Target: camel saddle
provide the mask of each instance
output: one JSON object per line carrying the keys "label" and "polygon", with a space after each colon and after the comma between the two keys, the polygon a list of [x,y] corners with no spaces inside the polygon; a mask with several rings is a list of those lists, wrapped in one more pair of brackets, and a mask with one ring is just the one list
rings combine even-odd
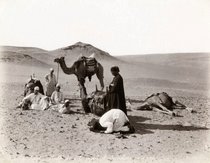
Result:
{"label": "camel saddle", "polygon": [[90,82],[91,80],[91,78],[93,74],[94,74],[97,67],[98,67],[98,63],[96,59],[92,57],[88,57],[82,56],[82,57],[78,59],[79,60],[75,62],[76,64],[76,69],[77,71],[80,62],[84,62],[83,63],[86,68],[86,73],[89,79]]}
{"label": "camel saddle", "polygon": [[78,59],[75,63],[76,64],[76,68],[78,68],[80,62],[83,62],[84,66],[86,67],[88,72],[94,72],[96,67],[98,67],[98,63],[95,58],[82,56],[82,57]]}
{"label": "camel saddle", "polygon": [[90,72],[94,72],[97,66],[97,62],[95,58],[90,58],[86,57],[85,62],[84,61],[86,68],[87,66],[87,71]]}

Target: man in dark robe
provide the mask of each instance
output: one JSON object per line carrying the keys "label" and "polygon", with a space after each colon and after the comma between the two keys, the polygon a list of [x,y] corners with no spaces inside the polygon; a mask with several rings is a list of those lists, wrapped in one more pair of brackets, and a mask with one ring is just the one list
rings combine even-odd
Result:
{"label": "man in dark robe", "polygon": [[108,95],[108,108],[110,109],[117,108],[121,110],[127,115],[126,105],[124,89],[123,80],[122,76],[119,73],[119,68],[116,66],[115,66],[111,68],[111,72],[114,77],[113,80],[109,86]]}

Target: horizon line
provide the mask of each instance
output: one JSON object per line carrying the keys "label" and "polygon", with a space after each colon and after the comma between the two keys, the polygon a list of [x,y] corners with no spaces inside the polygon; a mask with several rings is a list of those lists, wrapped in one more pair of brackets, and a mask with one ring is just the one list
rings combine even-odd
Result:
{"label": "horizon line", "polygon": [[[119,54],[116,55],[108,53],[112,56],[130,56],[145,55],[156,55],[160,54],[158,55],[171,54],[194,54],[198,53],[203,54],[201,53],[205,54],[210,53],[210,51],[190,51],[180,52],[176,51],[178,52],[160,52],[154,53],[156,52],[150,53],[140,53],[136,54],[138,53],[132,54],[121,54],[117,55]],[[58,48],[51,50],[47,50],[43,48],[32,46],[24,46],[8,45],[0,45],[0,49],[2,47],[10,47],[25,48],[34,48],[41,49],[47,51],[53,51],[58,49],[62,49],[62,48],[66,47],[66,46],[59,48]],[[99,49],[103,51],[105,51],[101,49],[97,47],[96,47],[93,45],[88,43],[84,43],[84,44],[88,44],[94,46],[94,47]],[[76,41],[75,45],[77,43]],[[73,43],[72,45],[74,45]],[[69,46],[71,46],[70,44]]]}

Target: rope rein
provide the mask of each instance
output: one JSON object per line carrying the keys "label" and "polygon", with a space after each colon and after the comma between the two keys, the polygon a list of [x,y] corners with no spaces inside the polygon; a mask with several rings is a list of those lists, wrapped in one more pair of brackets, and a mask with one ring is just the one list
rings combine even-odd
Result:
{"label": "rope rein", "polygon": [[58,84],[59,76],[59,64],[58,62],[57,74],[57,82]]}

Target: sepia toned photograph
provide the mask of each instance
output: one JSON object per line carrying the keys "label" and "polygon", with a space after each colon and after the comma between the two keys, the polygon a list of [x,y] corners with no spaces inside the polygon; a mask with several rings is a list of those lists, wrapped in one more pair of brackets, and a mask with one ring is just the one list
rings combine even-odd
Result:
{"label": "sepia toned photograph", "polygon": [[0,163],[101,163],[188,163],[210,163],[210,157],[210,4],[210,0],[0,0],[0,158]]}

